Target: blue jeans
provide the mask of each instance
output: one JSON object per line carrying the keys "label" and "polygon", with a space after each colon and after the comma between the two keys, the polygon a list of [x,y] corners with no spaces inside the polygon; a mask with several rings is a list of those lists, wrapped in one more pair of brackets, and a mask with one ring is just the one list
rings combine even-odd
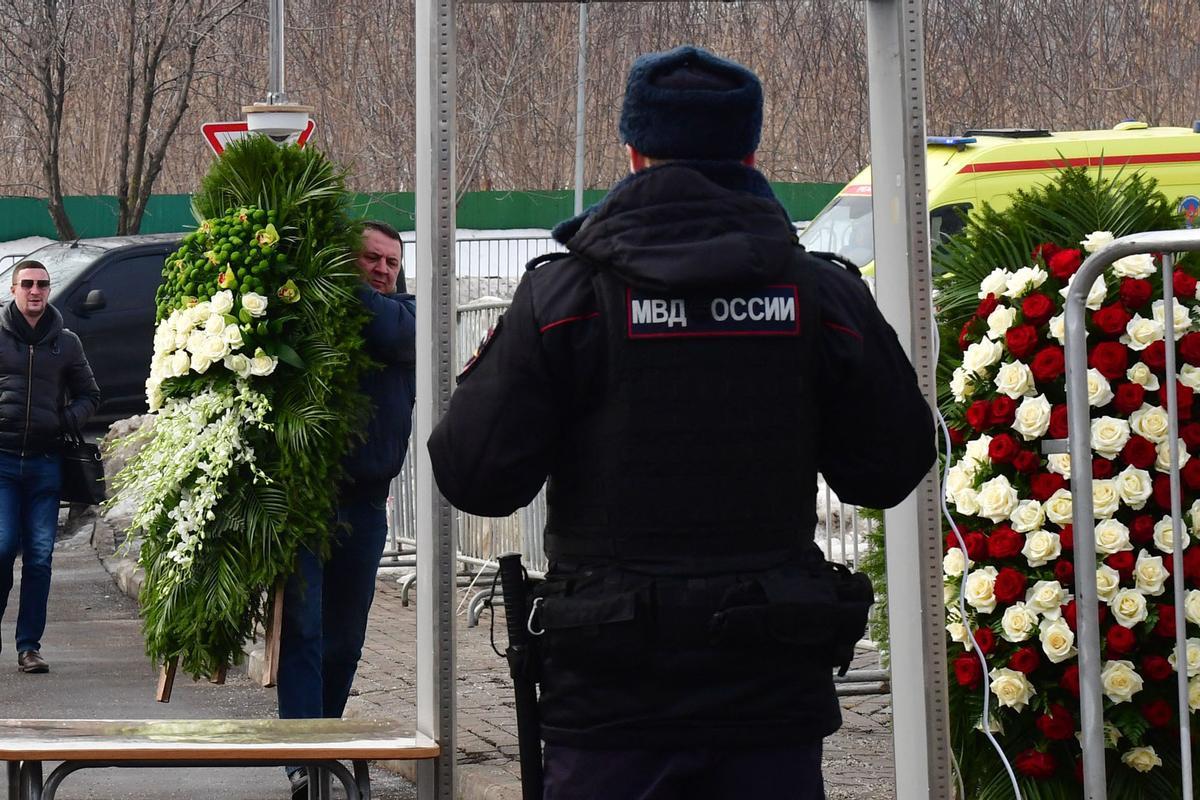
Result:
{"label": "blue jeans", "polygon": [[306,548],[299,552],[297,569],[285,586],[277,688],[280,718],[340,718],[348,698],[364,642],[368,615],[374,597],[376,573],[387,535],[385,503],[363,500],[341,504],[337,514],[337,526],[330,559],[324,564]]}
{"label": "blue jeans", "polygon": [[22,552],[22,566],[19,609],[16,627],[17,652],[41,649],[41,639],[45,628],[50,587],[52,558],[57,524],[61,475],[61,459],[57,453],[22,457],[0,451],[0,619],[4,614],[12,586],[15,560],[18,552]]}

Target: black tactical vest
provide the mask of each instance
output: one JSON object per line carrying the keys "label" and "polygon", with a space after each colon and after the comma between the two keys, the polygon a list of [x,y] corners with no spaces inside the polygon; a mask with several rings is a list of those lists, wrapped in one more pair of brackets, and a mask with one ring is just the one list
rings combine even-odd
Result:
{"label": "black tactical vest", "polygon": [[608,339],[604,398],[571,425],[548,486],[547,556],[553,561],[659,564],[669,571],[693,572],[707,568],[734,569],[744,559],[748,566],[811,543],[815,524],[816,437],[819,427],[814,358],[818,313],[805,270],[807,258],[799,249],[793,263],[770,284],[658,294],[637,290],[600,268],[593,280]]}

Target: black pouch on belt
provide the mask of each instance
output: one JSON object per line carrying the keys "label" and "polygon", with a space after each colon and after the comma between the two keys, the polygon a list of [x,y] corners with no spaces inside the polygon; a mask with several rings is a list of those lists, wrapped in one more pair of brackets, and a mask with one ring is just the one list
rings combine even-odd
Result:
{"label": "black pouch on belt", "polygon": [[545,660],[556,662],[559,667],[582,666],[603,670],[636,664],[641,656],[648,641],[649,619],[647,607],[647,591],[643,588],[631,587],[624,581],[598,579],[556,585],[550,584],[540,592],[541,598],[533,620],[534,630],[540,634],[542,652]]}

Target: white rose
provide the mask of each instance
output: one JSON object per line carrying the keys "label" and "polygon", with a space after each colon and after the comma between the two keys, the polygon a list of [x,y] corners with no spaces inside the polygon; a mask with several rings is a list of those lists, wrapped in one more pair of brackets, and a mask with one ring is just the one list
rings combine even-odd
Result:
{"label": "white rose", "polygon": [[194,322],[190,309],[182,309],[174,311],[170,318],[174,321],[173,326],[177,335],[182,334],[186,336],[194,326]]}
{"label": "white rose", "polygon": [[1040,580],[1035,583],[1033,587],[1027,590],[1026,597],[1026,604],[1037,613],[1049,619],[1058,619],[1061,615],[1061,608],[1071,597],[1070,593],[1056,580]]}
{"label": "white rose", "polygon": [[[1194,638],[1188,638],[1186,641],[1187,665],[1187,673],[1189,678],[1193,678],[1200,674],[1200,639]],[[1178,648],[1176,645],[1168,657],[1168,661],[1174,669],[1178,670],[1177,664]]]}
{"label": "white rose", "polygon": [[204,300],[199,302],[190,308],[189,312],[195,326],[199,326],[206,322],[208,318],[212,313],[211,301]]}
{"label": "white rose", "polygon": [[1167,440],[1169,433],[1167,412],[1160,407],[1144,404],[1130,415],[1129,425],[1133,432],[1155,443],[1159,443]]}
{"label": "white rose", "polygon": [[1088,404],[1094,407],[1102,407],[1111,401],[1114,397],[1109,381],[1096,368],[1089,368],[1087,375]]}
{"label": "white rose", "polygon": [[1200,590],[1187,590],[1185,597],[1185,615],[1188,621],[1193,624],[1200,625]]}
{"label": "white rose", "polygon": [[1132,628],[1147,618],[1148,612],[1145,596],[1137,589],[1124,588],[1117,591],[1109,604],[1115,620],[1125,628]]}
{"label": "white rose", "polygon": [[980,376],[986,376],[988,367],[998,362],[1004,354],[1003,346],[998,342],[986,338],[978,342],[970,345],[964,354],[962,363],[963,369]]}
{"label": "white rose", "polygon": [[1155,272],[1152,255],[1148,254],[1133,254],[1113,261],[1112,267],[1113,273],[1120,277],[1147,278]]}
{"label": "white rose", "polygon": [[1091,421],[1091,446],[1093,450],[1106,458],[1113,458],[1120,453],[1130,437],[1130,423],[1122,419],[1109,416],[1103,416]]}
{"label": "white rose", "polygon": [[1086,252],[1091,253],[1095,252],[1104,246],[1112,242],[1115,239],[1111,232],[1105,231],[1096,231],[1091,233],[1083,240],[1080,243]]}
{"label": "white rose", "polygon": [[1192,504],[1189,510],[1191,529],[1194,532],[1200,532],[1200,499],[1196,499]]}
{"label": "white rose", "polygon": [[[1170,554],[1174,552],[1174,525],[1170,516],[1164,516],[1155,525],[1153,539],[1155,545],[1160,551]],[[1186,550],[1190,542],[1190,535],[1185,531],[1182,537],[1182,547]]]}
{"label": "white rose", "polygon": [[233,372],[243,379],[249,377],[250,373],[250,359],[243,354],[238,353],[225,356],[223,360],[223,364],[229,371]]}
{"label": "white rose", "polygon": [[1184,385],[1194,390],[1200,390],[1200,367],[1196,367],[1189,364],[1185,364],[1180,369],[1179,381]]}
{"label": "white rose", "polygon": [[1136,693],[1142,689],[1143,683],[1142,677],[1134,670],[1132,662],[1125,660],[1110,660],[1103,665],[1101,680],[1104,693],[1113,703],[1129,702]]}
{"label": "white rose", "polygon": [[221,335],[223,339],[228,345],[231,350],[238,350],[244,343],[241,330],[238,325],[227,325],[224,329]]}
{"label": "white rose", "polygon": [[1038,267],[1021,267],[1011,274],[1007,279],[1004,295],[1013,299],[1021,297],[1030,291],[1042,285],[1050,277],[1046,271]]}
{"label": "white rose", "polygon": [[960,366],[954,370],[950,383],[950,388],[955,401],[961,403],[973,394],[973,386],[969,381],[969,373]]}
{"label": "white rose", "polygon": [[1039,638],[1041,642],[1043,651],[1052,663],[1060,663],[1076,655],[1076,649],[1073,645],[1074,641],[1074,634],[1065,620],[1060,618],[1056,620],[1045,620],[1041,621]]}
{"label": "white rose", "polygon": [[1137,362],[1130,367],[1126,373],[1127,378],[1132,382],[1140,385],[1148,391],[1157,391],[1160,387],[1158,379],[1152,370],[1145,364],[1141,362]]}
{"label": "white rose", "polygon": [[1163,593],[1165,580],[1169,577],[1164,567],[1162,556],[1151,556],[1144,550],[1139,552],[1134,569],[1134,573],[1136,588],[1144,594],[1157,596]]}
{"label": "white rose", "polygon": [[989,449],[992,437],[988,435],[984,434],[968,442],[964,449],[964,457],[963,461],[971,460],[975,463],[974,467],[964,464],[964,467],[971,471],[972,476],[979,467],[990,465]]}
{"label": "white rose", "polygon": [[986,322],[989,328],[987,335],[990,339],[997,340],[1003,339],[1006,332],[1014,323],[1017,313],[1016,309],[1005,306],[998,306],[988,316]]}
{"label": "white rose", "polygon": [[194,355],[200,352],[206,339],[206,335],[202,329],[193,329],[189,335],[186,344],[186,349]]}
{"label": "white rose", "polygon": [[1064,488],[1055,491],[1045,502],[1044,509],[1047,518],[1052,522],[1058,525],[1073,524],[1073,509],[1072,496],[1070,490]]}
{"label": "white rose", "polygon": [[1152,746],[1133,747],[1121,755],[1122,762],[1133,769],[1140,772],[1148,772],[1155,767],[1162,766],[1163,762]]}
{"label": "white rose", "polygon": [[1061,544],[1059,534],[1041,530],[1036,530],[1026,535],[1026,540],[1021,552],[1026,558],[1031,567],[1043,566],[1049,561],[1058,557],[1061,553]]}
{"label": "white rose", "polygon": [[1126,325],[1126,333],[1121,336],[1119,340],[1133,351],[1141,351],[1154,342],[1163,339],[1164,335],[1162,324],[1135,314]]}
{"label": "white rose", "polygon": [[[1170,458],[1170,440],[1158,444],[1156,447],[1156,458],[1155,467],[1158,472],[1169,473],[1171,469]],[[1182,439],[1178,439],[1178,456],[1179,462],[1178,466],[1181,468],[1190,460],[1191,456],[1188,452],[1186,444]]]}
{"label": "white rose", "polygon": [[211,359],[199,354],[193,354],[191,358],[191,369],[197,373],[201,374],[205,373],[212,363]]}
{"label": "white rose", "polygon": [[176,333],[174,329],[165,322],[156,327],[153,342],[153,351],[155,355],[165,354],[174,348]]}
{"label": "white rose", "polygon": [[1065,314],[1060,314],[1050,318],[1049,323],[1049,335],[1058,341],[1060,345],[1065,345],[1066,336],[1065,335]]}
{"label": "white rose", "polygon": [[1033,696],[1035,689],[1023,673],[1006,668],[997,668],[990,671],[990,688],[1000,704],[1021,711]]}
{"label": "white rose", "polygon": [[1012,511],[1009,517],[1013,524],[1013,529],[1020,533],[1027,533],[1041,527],[1045,520],[1045,514],[1041,504],[1035,500],[1026,500],[1018,503],[1017,507]]}
{"label": "white rose", "polygon": [[1130,465],[1115,476],[1115,484],[1121,500],[1125,505],[1133,509],[1141,509],[1152,494],[1153,490],[1152,480],[1149,472]]}
{"label": "white rose", "polygon": [[1115,481],[1111,479],[1092,479],[1094,515],[1095,519],[1107,519],[1118,511],[1120,497],[1116,488]]}
{"label": "white rose", "polygon": [[191,365],[191,361],[186,351],[176,351],[172,356],[168,365],[168,372],[171,377],[181,377],[187,374]]}
{"label": "white rose", "polygon": [[1194,678],[1188,681],[1188,702],[1189,708],[1193,711],[1200,710],[1200,678]]}
{"label": "white rose", "polygon": [[232,291],[228,290],[222,290],[213,295],[210,301],[212,311],[217,314],[224,315],[229,313],[233,310],[234,301]]}
{"label": "white rose", "polygon": [[206,320],[203,330],[208,334],[212,336],[221,336],[226,326],[226,322],[222,316],[218,314],[213,314]]}
{"label": "white rose", "polygon": [[1058,474],[1070,481],[1071,473],[1071,459],[1069,453],[1055,453],[1047,456],[1047,469],[1051,472]]}
{"label": "white rose", "polygon": [[994,587],[997,570],[991,566],[971,571],[967,576],[963,585],[963,595],[967,603],[979,611],[989,613],[995,609],[996,603],[994,592]]}
{"label": "white rose", "polygon": [[979,513],[978,491],[968,487],[961,490],[954,496],[953,501],[956,507],[956,511],[961,514],[967,516],[973,516]]}
{"label": "white rose", "polygon": [[1017,407],[1012,427],[1027,441],[1043,436],[1048,429],[1051,413],[1051,405],[1043,394],[1035,397],[1025,397]]}
{"label": "white rose", "polygon": [[961,621],[953,620],[946,624],[946,629],[952,641],[964,645],[964,649],[969,650],[972,648],[972,643],[967,634],[967,628]]}
{"label": "white rose", "polygon": [[1108,603],[1112,600],[1120,586],[1120,575],[1116,570],[1107,565],[1101,565],[1097,570],[1096,574],[1097,592],[1098,598]]}
{"label": "white rose", "polygon": [[203,342],[199,350],[196,354],[215,362],[224,358],[229,352],[229,345],[220,335],[206,334]]}
{"label": "white rose", "polygon": [[1132,549],[1129,537],[1129,529],[1120,521],[1113,519],[1107,519],[1095,525],[1095,544],[1097,553],[1107,555]]}
{"label": "white rose", "polygon": [[990,294],[998,298],[1003,295],[1008,281],[1009,273],[1002,268],[995,269],[981,281],[978,295],[978,299],[984,299]]}
{"label": "white rose", "polygon": [[265,297],[254,292],[248,292],[241,295],[241,306],[245,310],[253,317],[262,317],[266,312],[268,305],[268,299]]}
{"label": "white rose", "polygon": [[[945,575],[952,577],[961,576],[969,563],[962,549],[958,547],[953,547],[948,550],[943,560],[943,570]],[[249,370],[249,363],[247,358],[247,374]]]}
{"label": "white rose", "polygon": [[959,491],[971,487],[971,475],[961,462],[951,467],[947,471],[945,481],[945,496],[948,501],[952,501]]}
{"label": "white rose", "polygon": [[1004,610],[1001,622],[1002,631],[1001,636],[1007,641],[1016,643],[1027,640],[1036,630],[1038,620],[1037,614],[1028,607],[1026,603],[1018,601]]}
{"label": "white rose", "polygon": [[[1192,325],[1190,309],[1182,304],[1176,299],[1173,306],[1173,329],[1174,339],[1178,340],[1189,331]],[[1152,305],[1152,315],[1154,319],[1165,330],[1167,324],[1165,306],[1165,300],[1156,300]]]}
{"label": "white rose", "polygon": [[[1102,306],[1107,294],[1107,289],[1103,274],[1096,278],[1088,292],[1085,305],[1089,310],[1097,310]],[[1060,290],[1060,296],[1067,298],[1071,285],[1078,273],[1068,278],[1068,285]]]}
{"label": "white rose", "polygon": [[1018,500],[1017,492],[1004,475],[1000,475],[989,480],[982,484],[978,492],[979,515],[989,518],[993,522],[999,522],[1006,519],[1016,507]]}
{"label": "white rose", "polygon": [[1015,400],[1020,397],[1035,394],[1035,381],[1029,366],[1019,361],[1004,363],[999,369],[995,377],[995,385],[1000,392]]}
{"label": "white rose", "polygon": [[178,331],[175,333],[174,346],[176,350],[186,349],[189,338],[189,333]]}
{"label": "white rose", "polygon": [[278,363],[278,359],[267,355],[261,348],[257,348],[254,355],[251,360],[251,374],[257,376],[268,376],[273,373]]}
{"label": "white rose", "polygon": [[154,412],[161,409],[164,399],[160,384],[156,382],[148,382],[146,386],[146,391],[147,405],[150,412]]}

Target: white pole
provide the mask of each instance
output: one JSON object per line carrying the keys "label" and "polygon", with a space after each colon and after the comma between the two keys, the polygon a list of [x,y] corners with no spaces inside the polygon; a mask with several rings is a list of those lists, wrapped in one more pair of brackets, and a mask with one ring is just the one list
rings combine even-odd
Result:
{"label": "white pole", "polygon": [[578,4],[579,25],[578,44],[576,115],[576,140],[574,186],[574,212],[577,216],[583,210],[585,142],[586,77],[588,17],[588,0],[582,0]]}
{"label": "white pole", "polygon": [[284,74],[284,0],[270,0],[269,13],[269,70],[267,103],[272,105],[288,103],[285,89]]}

